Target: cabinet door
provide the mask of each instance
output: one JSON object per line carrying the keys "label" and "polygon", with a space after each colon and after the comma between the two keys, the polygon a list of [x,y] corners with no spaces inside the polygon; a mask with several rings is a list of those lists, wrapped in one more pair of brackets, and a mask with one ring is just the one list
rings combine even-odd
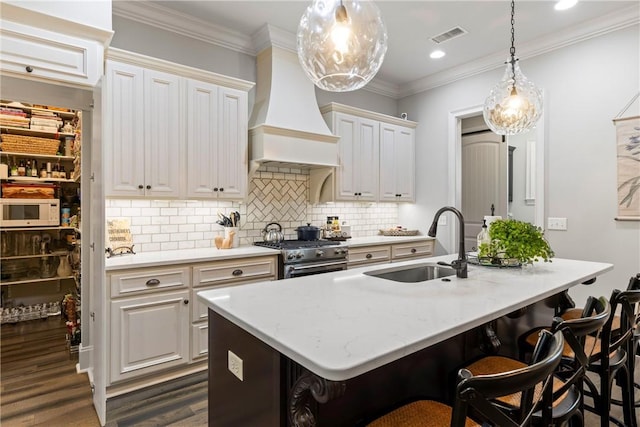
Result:
{"label": "cabinet door", "polygon": [[339,164],[336,180],[336,199],[341,200],[364,200],[373,201],[377,199],[378,191],[378,175],[379,123],[376,121],[336,112],[333,124],[333,131],[341,138],[338,142]]}
{"label": "cabinet door", "polygon": [[380,201],[414,201],[414,194],[415,182],[414,178],[415,170],[415,134],[413,129],[390,124],[382,124],[380,131]]}
{"label": "cabinet door", "polygon": [[183,151],[182,122],[180,103],[181,95],[180,85],[181,79],[174,75],[145,69],[144,76],[144,124],[145,158],[144,168],[145,172],[145,195],[157,197],[179,197],[181,164],[180,156]]}
{"label": "cabinet door", "polygon": [[189,290],[111,301],[111,348],[110,377],[112,382],[123,380],[165,369],[173,366],[187,364],[190,350]]}
{"label": "cabinet door", "polygon": [[143,69],[135,66],[108,61],[106,68],[106,110],[104,116],[104,127],[105,179],[105,196],[139,196],[144,194],[144,125],[143,102]]}
{"label": "cabinet door", "polygon": [[378,197],[379,157],[379,132],[380,126],[379,122],[368,119],[360,118],[358,129],[358,140],[355,146],[356,149],[353,170],[356,175],[356,179],[359,187],[357,200],[375,201]]}
{"label": "cabinet door", "polygon": [[187,196],[198,198],[216,198],[219,188],[215,186],[218,166],[216,159],[218,147],[218,86],[211,84],[194,80],[187,80],[187,87]]}
{"label": "cabinet door", "polygon": [[216,185],[219,189],[218,197],[228,199],[240,199],[245,197],[247,188],[248,166],[248,134],[247,130],[248,116],[248,109],[247,92],[225,88],[219,88],[219,119],[218,146],[216,158],[214,159],[217,171],[217,180]]}

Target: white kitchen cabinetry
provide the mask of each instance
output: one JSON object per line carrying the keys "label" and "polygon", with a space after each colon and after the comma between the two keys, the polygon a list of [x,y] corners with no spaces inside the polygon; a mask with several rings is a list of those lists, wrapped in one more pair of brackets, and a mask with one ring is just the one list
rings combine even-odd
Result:
{"label": "white kitchen cabinetry", "polygon": [[199,198],[240,199],[245,197],[247,188],[248,162],[247,150],[248,144],[247,124],[248,120],[248,97],[245,91],[227,88],[201,81],[189,80],[187,84],[188,99],[187,104],[187,197]]}
{"label": "white kitchen cabinetry", "polygon": [[247,162],[248,138],[247,134],[248,112],[248,91],[252,88],[252,83],[116,49],[110,49],[107,70],[105,128],[105,192],[107,197],[126,197],[219,199],[243,199],[246,194],[248,169]]}
{"label": "white kitchen cabinetry", "polygon": [[389,263],[391,259],[391,245],[371,245],[373,246],[368,246],[349,248],[348,259],[348,268],[358,267],[359,266]]}
{"label": "white kitchen cabinetry", "polygon": [[325,187],[321,192],[320,201],[343,200],[374,201],[415,201],[415,162],[415,129],[417,123],[336,103],[332,103],[320,108],[323,116],[333,133],[341,138],[338,142],[339,158],[339,166],[335,173],[335,179],[326,179],[325,186],[335,186],[329,192]]}
{"label": "white kitchen cabinetry", "polygon": [[107,108],[105,116],[106,145],[105,174],[105,191],[107,196],[120,197],[132,196],[167,197],[178,197],[180,193],[180,155],[184,139],[180,137],[183,124],[180,118],[180,101],[181,97],[180,78],[173,75],[128,64],[108,61],[106,86]]}
{"label": "white kitchen cabinetry", "polygon": [[196,265],[193,269],[193,278],[192,301],[193,299],[191,334],[192,332],[191,360],[200,359],[208,355],[208,307],[197,299],[197,292],[213,289],[222,286],[230,286],[276,279],[276,257],[267,256],[239,260],[221,261]]}
{"label": "white kitchen cabinetry", "polygon": [[378,187],[379,123],[373,120],[339,112],[324,114],[325,119],[333,133],[341,138],[338,142],[339,163],[336,176],[336,200],[344,200],[373,201],[377,199]]}
{"label": "white kitchen cabinetry", "polygon": [[277,255],[222,260],[186,265],[182,264],[159,267],[134,268],[114,271],[108,275],[110,302],[110,318],[107,323],[111,351],[106,356],[110,370],[109,378],[111,387],[116,389],[122,386],[131,389],[143,387],[152,379],[176,377],[207,368],[208,341],[207,306],[198,300],[197,292],[223,286],[229,286],[276,279],[277,271]]}
{"label": "white kitchen cabinetry", "polygon": [[413,259],[433,256],[435,240],[416,240],[416,241],[392,244],[375,244],[363,246],[357,246],[349,247],[348,262],[348,268],[353,268],[368,265],[382,264],[386,263],[403,261]]}
{"label": "white kitchen cabinetry", "polygon": [[387,123],[381,123],[380,128],[380,184],[379,201],[400,201],[415,202],[415,129]]}
{"label": "white kitchen cabinetry", "polygon": [[103,73],[104,48],[111,39],[112,31],[65,20],[3,2],[2,9],[2,19],[0,23],[0,70],[3,75],[81,87],[94,87]]}
{"label": "white kitchen cabinetry", "polygon": [[169,267],[168,268],[127,270],[110,275],[109,280],[112,295],[110,315],[110,377],[111,382],[129,379],[142,375],[163,370],[188,363],[190,351],[189,330],[189,302],[190,267]]}

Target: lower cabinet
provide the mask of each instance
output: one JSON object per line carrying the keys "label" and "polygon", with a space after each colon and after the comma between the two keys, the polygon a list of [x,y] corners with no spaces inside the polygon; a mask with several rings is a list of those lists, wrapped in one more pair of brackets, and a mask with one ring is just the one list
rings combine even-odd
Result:
{"label": "lower cabinet", "polygon": [[189,359],[189,290],[111,301],[111,381],[113,382],[130,378],[187,363]]}
{"label": "lower cabinet", "polygon": [[348,268],[353,268],[368,265],[372,265],[403,261],[416,258],[420,258],[433,256],[435,240],[422,240],[404,243],[371,245],[367,246],[349,247],[348,264]]}
{"label": "lower cabinet", "polygon": [[198,301],[197,292],[222,286],[229,286],[276,279],[277,271],[277,255],[205,262],[192,265],[169,265],[161,267],[119,270],[109,274],[110,296],[109,342],[111,350],[107,356],[109,371],[110,386],[118,388],[121,384],[129,390],[143,387],[150,381],[155,381],[166,376],[174,378],[198,370],[206,369],[208,350],[208,316],[207,305]]}

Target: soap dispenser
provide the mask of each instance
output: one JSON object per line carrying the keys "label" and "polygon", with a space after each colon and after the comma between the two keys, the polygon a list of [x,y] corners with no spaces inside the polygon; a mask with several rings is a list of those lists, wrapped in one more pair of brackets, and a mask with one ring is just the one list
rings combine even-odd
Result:
{"label": "soap dispenser", "polygon": [[480,232],[478,233],[477,238],[477,250],[479,253],[480,249],[480,245],[484,243],[484,244],[488,244],[490,243],[490,239],[486,222],[486,218],[484,221],[483,219],[483,224]]}

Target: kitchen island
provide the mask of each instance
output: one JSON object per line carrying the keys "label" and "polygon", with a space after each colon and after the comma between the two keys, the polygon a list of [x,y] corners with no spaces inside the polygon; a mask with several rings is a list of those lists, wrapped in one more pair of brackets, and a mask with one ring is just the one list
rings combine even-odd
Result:
{"label": "kitchen island", "polygon": [[[466,360],[478,356],[483,343],[477,328],[493,321],[503,342],[501,353],[510,354],[517,333],[533,326],[549,324],[559,295],[571,287],[589,280],[613,268],[611,264],[561,259],[554,259],[552,263],[540,263],[522,268],[504,269],[470,266],[467,280],[452,276],[425,282],[405,283],[374,277],[364,273],[384,269],[389,266],[372,266],[326,274],[202,291],[197,295],[209,308],[209,425],[247,425],[284,426],[294,418],[307,418],[309,425],[354,425],[404,399],[418,394],[446,400],[453,381],[451,373]],[[394,268],[424,264],[424,259],[394,264]],[[429,264],[455,259],[450,255],[428,259]]]}

